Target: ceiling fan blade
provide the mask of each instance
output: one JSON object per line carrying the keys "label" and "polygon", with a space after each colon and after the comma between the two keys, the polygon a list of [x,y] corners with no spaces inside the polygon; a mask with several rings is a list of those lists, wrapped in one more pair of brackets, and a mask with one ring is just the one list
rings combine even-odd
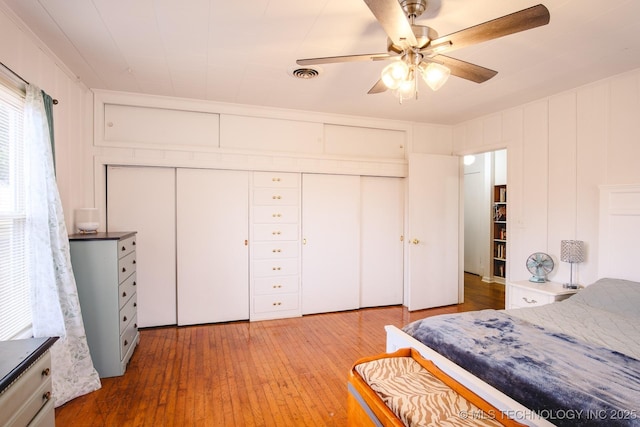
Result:
{"label": "ceiling fan blade", "polygon": [[[471,27],[462,30],[436,39],[431,41],[430,46],[448,46],[443,50],[449,51],[516,33],[548,24],[550,20],[550,15],[548,10],[544,5],[540,4],[535,6]],[[428,46],[425,50],[429,50]]]}
{"label": "ceiling fan blade", "polygon": [[381,93],[387,90],[387,86],[383,83],[382,79],[379,79],[376,83],[368,92],[368,94],[372,94]]}
{"label": "ceiling fan blade", "polygon": [[300,59],[295,62],[299,65],[315,65],[331,63],[354,62],[360,61],[377,60],[384,60],[392,58],[398,56],[387,53],[380,53],[376,54],[372,54],[350,55],[343,56],[325,57],[304,59]]}
{"label": "ceiling fan blade", "polygon": [[393,43],[399,46],[414,46],[418,44],[410,23],[407,18],[400,4],[397,0],[363,0],[367,5]]}
{"label": "ceiling fan blade", "polygon": [[478,83],[482,83],[490,79],[496,75],[498,72],[484,67],[446,56],[442,55],[438,55],[432,58],[435,62],[440,63],[450,69],[452,75]]}

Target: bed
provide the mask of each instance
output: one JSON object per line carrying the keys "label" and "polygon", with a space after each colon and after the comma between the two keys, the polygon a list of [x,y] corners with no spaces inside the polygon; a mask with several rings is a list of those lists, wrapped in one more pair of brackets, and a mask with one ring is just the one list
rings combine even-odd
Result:
{"label": "bed", "polygon": [[[605,253],[599,259],[598,272],[620,272],[620,278],[601,278],[568,299],[543,306],[508,310],[491,310],[436,316],[416,321],[402,327],[387,326],[387,353],[406,347],[414,348],[443,371],[509,416],[524,424],[535,426],[556,425],[640,425],[640,291],[636,243],[629,240],[629,230],[640,234],[640,187],[606,188],[601,191],[600,244]],[[609,252],[614,248],[625,248],[624,257],[630,261],[623,266],[619,258]],[[622,225],[626,233],[611,233]]]}

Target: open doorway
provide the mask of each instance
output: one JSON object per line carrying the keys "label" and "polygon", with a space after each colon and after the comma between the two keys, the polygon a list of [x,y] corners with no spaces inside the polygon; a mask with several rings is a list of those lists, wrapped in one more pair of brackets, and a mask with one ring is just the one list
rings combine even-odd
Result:
{"label": "open doorway", "polygon": [[503,283],[506,275],[506,217],[496,217],[497,209],[506,214],[507,155],[505,149],[465,156],[464,169],[464,268],[465,275],[470,274],[477,276],[482,282],[493,283]]}

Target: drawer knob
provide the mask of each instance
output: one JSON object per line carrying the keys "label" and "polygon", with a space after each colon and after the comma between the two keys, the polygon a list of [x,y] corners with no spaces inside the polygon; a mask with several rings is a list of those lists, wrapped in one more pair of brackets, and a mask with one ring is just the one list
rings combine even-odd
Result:
{"label": "drawer knob", "polygon": [[51,398],[51,391],[48,391],[43,394],[43,401],[45,401],[45,402],[50,400]]}
{"label": "drawer knob", "polygon": [[283,197],[279,195],[275,195],[271,197],[273,198],[271,199],[278,200],[279,200]]}
{"label": "drawer knob", "polygon": [[273,267],[272,270],[275,271],[280,271],[281,269],[281,267]]}
{"label": "drawer knob", "polygon": [[273,249],[272,252],[275,253],[281,253],[281,249]]}
{"label": "drawer knob", "polygon": [[129,345],[128,344],[128,342],[126,339],[123,344],[125,346]]}
{"label": "drawer knob", "polygon": [[271,217],[275,218],[279,218],[283,215],[279,213],[275,213],[271,215],[273,216]]}
{"label": "drawer knob", "polygon": [[281,232],[279,231],[274,231],[273,230],[272,235],[281,235]]}
{"label": "drawer knob", "polygon": [[133,307],[137,307],[137,302],[134,302]]}
{"label": "drawer knob", "polygon": [[136,245],[136,241],[133,241],[132,244],[134,247]]}
{"label": "drawer knob", "polygon": [[126,251],[126,247],[124,246],[122,246],[121,251]]}
{"label": "drawer knob", "polygon": [[126,292],[123,292],[122,295],[123,298],[127,296]]}
{"label": "drawer knob", "polygon": [[529,299],[526,297],[522,297],[522,298],[526,303],[531,304],[535,304],[538,302],[534,299]]}
{"label": "drawer knob", "polygon": [[123,274],[125,271],[126,273],[126,269],[124,266],[122,269]]}
{"label": "drawer knob", "polygon": [[275,302],[274,301],[273,306],[279,306],[283,304],[280,302]]}
{"label": "drawer knob", "polygon": [[125,315],[123,318],[123,322],[126,322],[127,321],[127,317]]}
{"label": "drawer knob", "polygon": [[45,377],[49,376],[50,372],[50,368],[47,368],[43,369],[41,376]]}
{"label": "drawer knob", "polygon": [[135,258],[132,262],[132,264],[134,264],[135,266],[136,262],[136,261]]}
{"label": "drawer knob", "polygon": [[133,283],[133,286],[136,286],[137,284],[135,280]]}
{"label": "drawer knob", "polygon": [[271,179],[273,180],[271,181],[275,182],[279,182],[280,180],[280,178],[275,177]]}
{"label": "drawer knob", "polygon": [[282,288],[282,285],[278,284],[276,284],[272,286],[275,290],[276,289]]}

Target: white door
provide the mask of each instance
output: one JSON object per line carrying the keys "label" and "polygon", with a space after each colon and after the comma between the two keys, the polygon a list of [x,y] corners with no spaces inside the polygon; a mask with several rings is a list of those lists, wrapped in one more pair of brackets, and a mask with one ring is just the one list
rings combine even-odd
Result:
{"label": "white door", "polygon": [[171,168],[108,166],[107,171],[107,231],[137,231],[136,270],[138,327],[149,327],[176,324],[176,280],[175,169]]}
{"label": "white door", "polygon": [[178,325],[184,325],[249,319],[249,288],[248,265],[248,172],[237,171],[188,169],[177,169],[177,266]]}
{"label": "white door", "polygon": [[374,177],[361,177],[361,274],[360,307],[368,307],[403,304],[403,243],[402,239],[404,223],[404,180],[400,178]]}
{"label": "white door", "polygon": [[307,314],[355,309],[359,307],[359,302],[360,182],[360,176],[305,174],[302,177],[302,231],[303,241],[302,264],[302,313]]}
{"label": "white door", "polygon": [[454,156],[414,154],[409,157],[407,245],[408,253],[408,279],[405,303],[410,311],[458,303],[460,277],[459,266],[459,158]]}

